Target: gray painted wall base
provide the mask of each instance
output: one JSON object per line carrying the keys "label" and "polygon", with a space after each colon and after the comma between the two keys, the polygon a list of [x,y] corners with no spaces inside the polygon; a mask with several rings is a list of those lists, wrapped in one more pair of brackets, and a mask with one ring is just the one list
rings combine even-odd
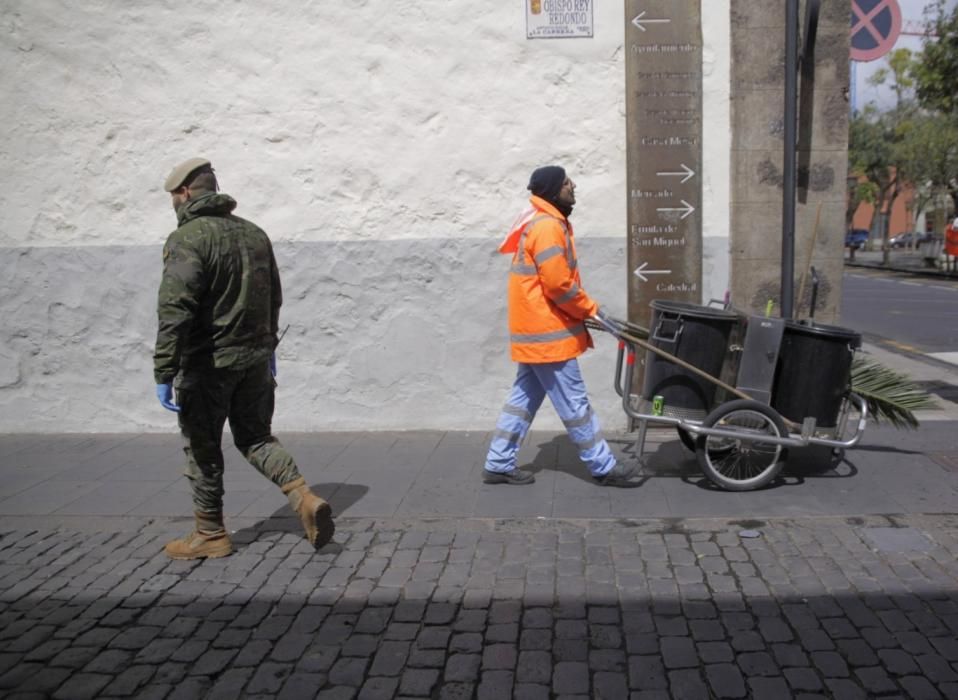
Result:
{"label": "gray painted wall base", "polygon": [[[276,249],[286,295],[280,323],[291,325],[279,351],[279,392],[276,426],[284,430],[355,429],[491,429],[515,372],[508,355],[505,302],[508,259],[495,253],[496,240],[430,240],[277,244]],[[161,267],[161,246],[6,249],[0,260],[4,323],[0,340],[0,432],[168,430],[175,425],[175,416],[161,409],[154,396],[151,361],[156,326],[155,298]],[[615,314],[624,313],[624,245],[616,238],[583,238],[579,243],[585,287]],[[607,337],[597,338],[598,350],[582,359],[598,412],[610,423],[622,422],[610,388],[615,344]],[[536,421],[536,428],[560,428],[550,408]]]}
{"label": "gray painted wall base", "polygon": [[[494,252],[497,242],[483,239],[286,243],[275,245],[286,294],[280,324],[291,326],[279,349],[279,389],[275,423],[278,430],[491,429],[516,372],[508,351],[506,317],[507,258]],[[176,416],[161,409],[155,398],[151,364],[156,325],[155,298],[161,267],[161,246],[6,249],[0,259],[4,323],[0,338],[0,432],[107,432],[174,430]],[[615,316],[625,316],[625,240],[583,237],[578,242],[584,287]],[[594,407],[607,431],[624,429],[626,420],[612,386],[616,345],[609,336],[597,333],[596,348],[580,359]],[[726,270],[727,239],[706,239],[706,268]],[[562,429],[552,407],[543,407],[535,429]]]}

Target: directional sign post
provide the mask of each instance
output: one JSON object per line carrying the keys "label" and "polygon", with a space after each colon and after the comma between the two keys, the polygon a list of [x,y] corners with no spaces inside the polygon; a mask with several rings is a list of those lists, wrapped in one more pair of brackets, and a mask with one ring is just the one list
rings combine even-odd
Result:
{"label": "directional sign post", "polygon": [[647,328],[651,312],[649,305],[654,298],[700,303],[702,258],[701,228],[702,40],[700,0],[627,0],[625,21],[628,219],[629,319]]}

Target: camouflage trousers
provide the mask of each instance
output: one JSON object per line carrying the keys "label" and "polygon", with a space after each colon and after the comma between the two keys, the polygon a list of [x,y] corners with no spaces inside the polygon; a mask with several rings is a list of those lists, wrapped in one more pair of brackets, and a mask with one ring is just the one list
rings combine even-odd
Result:
{"label": "camouflage trousers", "polygon": [[249,463],[267,478],[280,487],[301,477],[294,459],[271,433],[271,423],[274,407],[275,382],[270,372],[268,362],[264,361],[243,370],[222,369],[184,370],[176,379],[176,400],[180,407],[178,418],[187,460],[185,474],[191,481],[195,511],[207,513],[222,513],[224,460],[221,444],[225,421],[229,421],[234,443]]}

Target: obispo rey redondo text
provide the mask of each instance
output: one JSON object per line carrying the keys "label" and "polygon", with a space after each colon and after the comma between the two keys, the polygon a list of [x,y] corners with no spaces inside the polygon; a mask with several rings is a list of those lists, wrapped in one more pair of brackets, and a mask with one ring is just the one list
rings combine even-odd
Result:
{"label": "obispo rey redondo text", "polygon": [[549,25],[567,25],[572,24],[579,25],[588,24],[588,13],[592,0],[542,0],[542,9],[549,14]]}

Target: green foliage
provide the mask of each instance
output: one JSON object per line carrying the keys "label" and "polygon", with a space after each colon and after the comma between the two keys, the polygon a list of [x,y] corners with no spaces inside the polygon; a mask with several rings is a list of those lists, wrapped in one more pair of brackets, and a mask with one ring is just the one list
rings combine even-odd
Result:
{"label": "green foliage", "polygon": [[925,409],[933,409],[937,407],[930,395],[918,387],[905,375],[889,369],[873,361],[857,357],[853,360],[851,384],[852,391],[860,396],[866,401],[870,416],[878,423],[886,422],[899,429],[913,429],[918,427],[919,423],[913,411]]}
{"label": "green foliage", "polygon": [[954,115],[958,109],[958,5],[949,11],[944,0],[939,0],[932,8],[928,27],[937,37],[929,36],[924,39],[922,52],[918,56],[916,64],[912,71],[915,81],[917,98],[924,108]]}
{"label": "green foliage", "polygon": [[[897,111],[882,113],[870,104],[865,110],[853,116],[849,126],[849,173],[854,176],[865,176],[868,186],[861,194],[868,196],[874,206],[872,228],[875,218],[883,209],[886,201],[895,197],[900,186],[899,173],[895,165],[895,145],[897,137]],[[858,192],[853,191],[847,200],[846,225],[850,226],[859,202],[854,201]]]}
{"label": "green foliage", "polygon": [[903,99],[905,91],[912,89],[915,85],[915,81],[912,75],[916,62],[913,55],[912,51],[906,48],[899,48],[891,51],[888,58],[888,62],[895,80],[895,89],[900,98]]}
{"label": "green foliage", "polygon": [[846,210],[845,219],[846,229],[851,229],[853,220],[855,213],[861,204],[865,202],[873,205],[876,201],[878,192],[878,188],[872,183],[868,181],[861,181],[854,184],[849,191],[846,206]]}
{"label": "green foliage", "polygon": [[890,52],[888,59],[889,68],[879,68],[868,80],[869,84],[876,86],[882,85],[890,79],[891,83],[891,89],[896,93],[896,104],[895,109],[900,110],[909,106],[911,90],[915,87],[915,80],[914,75],[917,63],[912,51],[906,48],[899,48]]}
{"label": "green foliage", "polygon": [[865,202],[873,204],[877,201],[878,187],[872,182],[865,181],[857,183],[853,190],[852,197],[857,202]]}
{"label": "green foliage", "polygon": [[886,188],[893,176],[890,170],[893,158],[893,121],[885,114],[880,113],[870,105],[851,119],[849,127],[849,172],[864,175],[875,188],[882,189]]}
{"label": "green foliage", "polygon": [[933,191],[948,187],[958,171],[958,124],[953,117],[939,113],[923,113],[915,115],[899,124],[899,139],[894,148],[894,160],[904,177],[915,184],[918,188]]}
{"label": "green foliage", "polygon": [[[941,102],[922,104],[913,98],[915,88],[920,92],[934,72],[928,67],[929,56],[953,49],[957,68],[947,74],[952,89],[958,90],[958,7],[946,17],[943,4],[936,5],[938,40],[928,37],[922,53],[914,54],[906,49],[895,49],[889,56],[889,67],[877,71],[868,81],[874,85],[890,84],[896,95],[895,107],[880,113],[873,103],[854,116],[850,122],[849,141],[849,173],[864,176],[872,187],[871,192],[849,192],[846,221],[850,222],[859,203],[864,200],[874,204],[877,212],[892,204],[902,192],[903,183],[911,183],[917,192],[913,214],[917,216],[939,193],[948,192],[958,201],[958,114],[939,111]],[[948,29],[946,19],[953,23]],[[956,99],[950,93],[948,99]]]}

